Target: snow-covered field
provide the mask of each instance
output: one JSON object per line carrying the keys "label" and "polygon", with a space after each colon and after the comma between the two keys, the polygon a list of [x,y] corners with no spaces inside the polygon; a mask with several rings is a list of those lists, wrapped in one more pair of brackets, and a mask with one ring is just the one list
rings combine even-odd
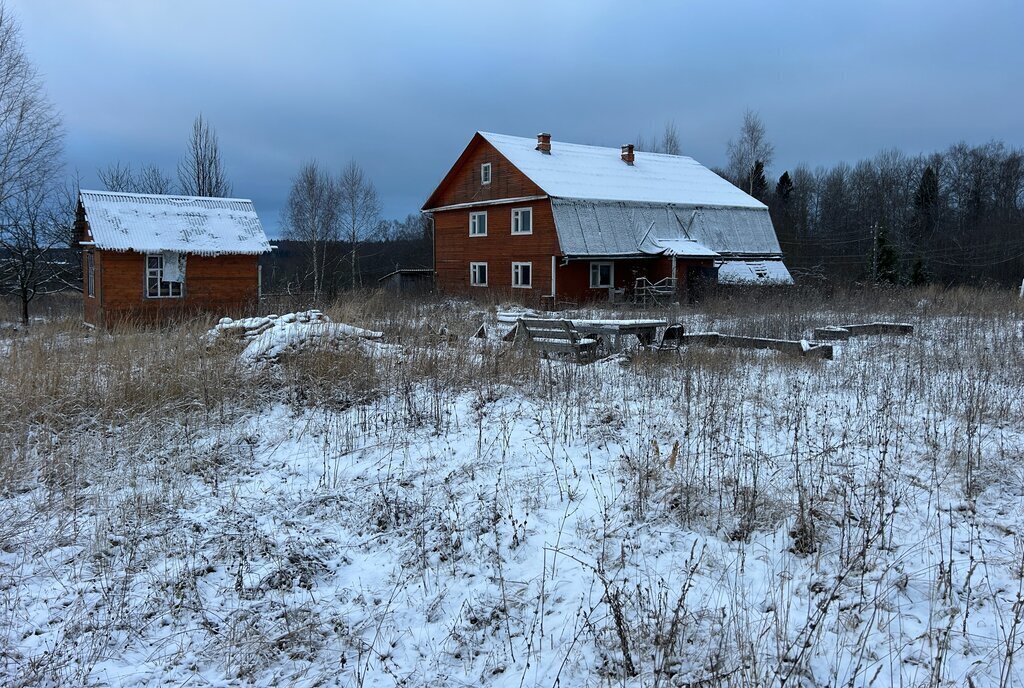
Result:
{"label": "snow-covered field", "polygon": [[[496,313],[468,303],[339,306],[325,310],[335,321],[385,334],[381,341],[340,337],[324,348],[283,351],[276,361],[256,368],[239,360],[247,341],[210,340],[199,324],[170,331],[87,333],[68,320],[6,340],[0,366],[0,586],[0,682],[5,685],[752,686],[1024,685],[1024,312],[1014,296],[959,296],[840,307],[810,302],[781,313],[759,308],[670,312],[690,329],[799,338],[807,326],[894,319],[915,324],[914,337],[863,337],[838,345],[835,361],[806,360],[763,351],[691,348],[680,355],[633,354],[587,365],[543,360],[502,343]],[[489,339],[468,338],[485,321]],[[453,336],[435,336],[442,322]]]}

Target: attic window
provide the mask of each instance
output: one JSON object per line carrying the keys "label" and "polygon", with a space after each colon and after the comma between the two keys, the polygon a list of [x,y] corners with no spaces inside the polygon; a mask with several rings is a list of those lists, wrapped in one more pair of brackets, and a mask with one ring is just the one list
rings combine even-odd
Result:
{"label": "attic window", "polygon": [[487,185],[491,183],[491,163],[484,163],[481,165],[480,176],[482,185]]}

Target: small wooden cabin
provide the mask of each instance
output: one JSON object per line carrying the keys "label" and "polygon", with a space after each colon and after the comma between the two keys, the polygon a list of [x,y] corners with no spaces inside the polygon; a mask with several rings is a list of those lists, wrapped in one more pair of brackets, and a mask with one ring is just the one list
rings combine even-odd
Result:
{"label": "small wooden cabin", "polygon": [[83,275],[83,313],[86,324],[104,326],[126,321],[152,323],[200,311],[232,315],[257,302],[261,288],[258,256],[272,250],[251,200],[140,194],[81,190],[79,194],[75,228],[76,240],[82,251]]}
{"label": "small wooden cabin", "polygon": [[436,283],[439,290],[468,293],[500,292],[528,300],[593,300],[624,297],[642,285],[659,285],[684,298],[709,282],[792,283],[766,206],[689,157],[635,151],[631,144],[617,149],[552,141],[549,134],[539,134],[536,140],[506,135],[477,132],[421,210],[433,216]]}

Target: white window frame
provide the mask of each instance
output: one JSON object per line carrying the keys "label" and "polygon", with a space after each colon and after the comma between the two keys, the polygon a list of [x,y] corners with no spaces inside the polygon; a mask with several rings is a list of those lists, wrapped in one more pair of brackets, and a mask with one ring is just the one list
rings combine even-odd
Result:
{"label": "white window frame", "polygon": [[[533,233],[532,211],[532,207],[522,207],[520,208],[513,208],[512,211],[511,234],[516,235],[529,235]],[[524,211],[530,216],[529,231],[523,231],[521,228],[517,230],[517,225],[521,225]]]}
{"label": "white window frame", "polygon": [[[592,261],[590,264],[590,289],[603,289],[614,288],[615,282],[615,269],[614,262],[604,261]],[[602,285],[595,282],[595,268],[606,265],[610,267],[610,284],[606,285]],[[598,270],[598,275],[600,274]]]}
{"label": "white window frame", "polygon": [[[532,266],[532,262],[512,262],[512,288],[532,289],[532,279],[533,273]],[[522,283],[522,267],[528,267],[529,275],[529,281],[526,283]]]}
{"label": "white window frame", "polygon": [[[487,262],[470,262],[470,286],[479,287],[488,287],[488,274],[489,270]],[[482,267],[484,272],[484,279],[482,282],[478,281],[476,270],[480,267]]]}
{"label": "white window frame", "polygon": [[95,251],[87,251],[87,296],[94,299],[96,294],[95,269]]}
{"label": "white window frame", "polygon": [[492,178],[492,166],[490,162],[481,164],[480,173],[481,177],[480,177],[482,185],[490,185]]}
{"label": "white window frame", "polygon": [[[163,254],[145,254],[144,293],[147,299],[175,299],[184,297],[184,286],[182,282],[167,282],[163,280]],[[159,261],[157,267],[151,267],[151,262],[154,258]],[[156,280],[156,294],[152,293],[153,280]]]}
{"label": "white window frame", "polygon": [[[479,211],[477,212],[470,212],[469,217],[469,236],[476,237],[487,236],[487,211]],[[482,217],[483,229],[479,231],[480,224],[479,221]]]}

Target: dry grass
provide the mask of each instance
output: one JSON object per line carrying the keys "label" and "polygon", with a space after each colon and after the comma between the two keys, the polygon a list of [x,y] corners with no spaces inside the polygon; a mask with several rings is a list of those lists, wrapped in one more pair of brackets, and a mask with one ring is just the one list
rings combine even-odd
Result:
{"label": "dry grass", "polygon": [[[84,329],[73,314],[2,335],[0,379],[0,551],[49,551],[73,544],[89,555],[80,565],[104,601],[102,614],[71,607],[82,642],[6,661],[22,683],[84,683],[116,634],[141,638],[159,620],[195,613],[211,642],[209,653],[240,681],[254,680],[275,663],[303,662],[339,642],[359,657],[351,682],[401,671],[381,637],[392,601],[372,601],[380,616],[353,628],[346,619],[320,619],[317,604],[285,600],[282,590],[296,580],[303,591],[327,574],[316,556],[324,541],[286,550],[260,532],[233,494],[222,496],[212,536],[181,516],[201,488],[219,495],[229,478],[250,471],[260,431],[242,422],[273,405],[286,404],[323,446],[324,474],[308,502],[370,538],[391,538],[402,570],[429,589],[436,580],[486,569],[501,584],[501,594],[466,608],[467,626],[451,621],[451,643],[461,643],[457,659],[499,636],[520,657],[542,652],[529,601],[508,600],[502,571],[528,536],[526,520],[553,498],[568,515],[588,490],[602,492],[602,511],[574,534],[591,548],[569,553],[601,592],[568,638],[593,649],[595,682],[619,686],[638,676],[652,684],[794,685],[811,674],[810,656],[835,654],[820,629],[851,628],[867,637],[875,627],[900,625],[901,559],[917,551],[894,549],[908,507],[936,516],[937,530],[919,536],[926,547],[953,542],[953,529],[970,530],[961,559],[1002,567],[978,532],[999,528],[972,513],[990,485],[1024,485],[1019,433],[1024,424],[1024,309],[1014,294],[964,289],[720,294],[697,309],[678,307],[640,313],[737,334],[797,338],[815,326],[881,319],[913,322],[920,334],[909,339],[875,338],[846,344],[835,361],[804,360],[761,351],[689,348],[676,355],[640,353],[625,368],[616,360],[581,366],[540,361],[530,353],[468,338],[495,306],[365,292],[323,307],[333,320],[385,332],[384,345],[301,351],[258,373],[238,366],[239,343],[205,344],[206,323],[186,322],[163,328],[124,327],[110,333]],[[367,440],[404,448],[420,429],[442,438],[469,429],[479,435],[474,460],[445,467],[443,480],[426,482],[427,466],[381,466],[369,499],[349,499],[347,452]],[[944,558],[941,564],[904,574],[935,609],[971,613],[1006,597],[981,588],[981,576]],[[898,662],[906,648],[892,649],[897,676],[925,686],[963,680],[942,659],[981,641],[944,616],[926,620],[918,669]],[[740,564],[692,549],[672,581],[647,564],[651,533],[698,534],[732,547]],[[771,543],[808,565],[769,573],[773,587],[756,604],[776,611],[773,624],[750,611],[736,568],[754,564]],[[1021,605],[1006,613],[984,652],[1012,679]],[[463,494],[460,489],[489,465],[524,464],[536,457],[536,483],[510,483],[503,469],[489,493]],[[525,399],[531,441],[513,441],[506,417],[491,409],[508,398]],[[597,454],[614,445],[613,472],[607,482],[567,447]],[[181,570],[148,573],[140,563],[178,551]],[[233,605],[217,617],[204,611],[204,591],[217,588]],[[0,592],[14,608],[20,582],[12,568],[0,571]],[[871,682],[866,668],[836,667],[857,686]],[[132,598],[133,581],[161,591],[140,602]],[[458,397],[474,397],[471,413],[453,418]],[[259,561],[269,569],[252,584],[245,575]],[[221,566],[236,579],[226,582],[207,569]],[[700,599],[700,578],[719,581]],[[296,306],[281,301],[266,311],[287,312]],[[558,488],[546,495],[538,485],[550,478]],[[551,652],[537,655],[535,665],[552,663]],[[44,543],[32,521],[47,523]],[[802,607],[810,589],[818,606]]]}

